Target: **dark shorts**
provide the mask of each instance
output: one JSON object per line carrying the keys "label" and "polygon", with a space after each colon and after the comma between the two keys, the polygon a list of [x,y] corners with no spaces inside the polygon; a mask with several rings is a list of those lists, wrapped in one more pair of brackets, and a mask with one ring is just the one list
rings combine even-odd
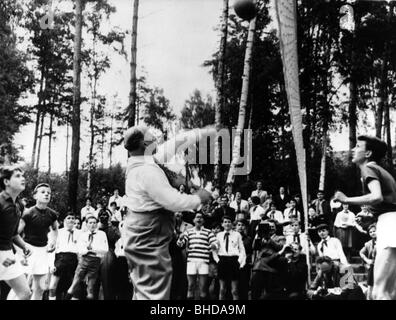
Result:
{"label": "dark shorts", "polygon": [[371,265],[369,269],[368,268],[367,277],[367,285],[369,286],[373,286],[374,282],[374,265]]}
{"label": "dark shorts", "polygon": [[220,280],[229,281],[238,280],[240,275],[240,266],[238,260],[238,256],[219,256],[218,271],[218,277]]}
{"label": "dark shorts", "polygon": [[60,253],[56,253],[55,258],[54,265],[56,269],[54,273],[55,276],[61,277],[65,275],[70,275],[70,274],[74,275],[74,273],[77,267],[78,261],[78,259],[77,254],[74,253],[64,252]]}

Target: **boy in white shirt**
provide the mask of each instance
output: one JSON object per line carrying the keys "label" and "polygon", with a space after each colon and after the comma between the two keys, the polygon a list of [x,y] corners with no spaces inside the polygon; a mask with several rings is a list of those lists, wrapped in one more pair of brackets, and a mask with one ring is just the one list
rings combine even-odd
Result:
{"label": "boy in white shirt", "polygon": [[89,216],[86,218],[88,231],[82,233],[77,244],[78,247],[79,261],[71,287],[68,290],[68,295],[71,295],[73,300],[78,300],[77,295],[77,290],[80,285],[85,279],[87,277],[88,282],[87,287],[87,300],[92,300],[94,297],[94,287],[99,275],[99,271],[102,259],[108,250],[109,250],[107,238],[106,234],[102,231],[97,229],[98,219],[94,216]]}
{"label": "boy in white shirt", "polygon": [[[56,300],[57,292],[59,293],[58,298],[63,294],[61,289],[65,287],[64,294],[72,283],[74,275],[78,262],[78,249],[77,244],[81,231],[74,228],[75,222],[75,216],[73,212],[68,212],[64,219],[64,228],[59,229],[56,243],[55,256],[55,260],[54,264],[55,270],[51,277],[49,289],[49,300]],[[59,281],[61,282],[62,288],[58,288]]]}
{"label": "boy in white shirt", "polygon": [[218,277],[220,281],[220,300],[225,300],[227,286],[231,281],[231,292],[234,300],[239,300],[238,285],[240,274],[240,269],[243,268],[246,262],[246,254],[241,234],[239,232],[232,230],[232,221],[230,217],[224,215],[222,224],[224,231],[218,233],[216,237],[219,245],[218,253]]}

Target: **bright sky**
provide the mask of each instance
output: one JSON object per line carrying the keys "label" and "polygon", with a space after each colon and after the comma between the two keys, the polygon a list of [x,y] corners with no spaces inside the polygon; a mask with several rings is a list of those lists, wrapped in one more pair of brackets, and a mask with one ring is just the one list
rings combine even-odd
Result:
{"label": "bright sky", "polygon": [[[202,67],[202,63],[211,57],[219,45],[220,34],[215,30],[222,12],[222,0],[141,0],[139,8],[138,41],[137,63],[138,67],[138,76],[142,74],[143,66],[149,84],[163,88],[165,96],[169,99],[175,112],[179,114],[184,102],[195,89],[199,89],[204,94],[215,94],[213,81],[208,69]],[[116,92],[124,107],[128,102],[130,71],[128,61],[114,54],[112,58],[112,64],[110,70],[101,78],[99,92],[111,98]],[[110,22],[111,26],[118,26],[122,29],[131,31],[132,22],[133,0],[108,0],[117,8],[117,12],[112,15]],[[65,161],[66,130],[57,128],[57,138],[53,146],[52,167],[53,171],[60,172],[64,171],[66,166]],[[31,156],[33,140],[34,125],[30,125],[23,128],[20,133],[16,136],[15,143],[23,148],[21,154],[28,162]],[[333,148],[337,150],[346,150],[348,146],[347,129],[342,132],[331,135]],[[80,165],[88,159],[88,128],[86,122],[82,127],[82,138],[80,158]],[[47,156],[48,144],[48,139],[43,139],[40,170],[46,170],[48,166]],[[125,150],[121,147],[114,149],[114,162],[120,161],[122,165],[126,164]],[[125,43],[129,55],[130,47],[130,32]],[[83,93],[88,94],[86,87],[87,83],[83,79],[82,88]],[[66,4],[65,10],[71,10]],[[82,111],[87,115],[87,109]],[[104,166],[109,166],[107,161]]]}

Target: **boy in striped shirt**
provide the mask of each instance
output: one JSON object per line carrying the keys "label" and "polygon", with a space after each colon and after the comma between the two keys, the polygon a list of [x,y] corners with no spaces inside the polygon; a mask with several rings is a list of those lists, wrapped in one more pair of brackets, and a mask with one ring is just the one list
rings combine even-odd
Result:
{"label": "boy in striped shirt", "polygon": [[187,299],[194,300],[194,295],[197,277],[199,278],[199,284],[200,300],[205,300],[207,296],[206,286],[209,270],[209,259],[211,252],[217,250],[217,246],[216,239],[212,231],[203,227],[204,221],[204,215],[200,212],[195,213],[194,223],[195,227],[187,230],[181,235],[177,243],[180,247],[187,246],[187,270],[188,286]]}

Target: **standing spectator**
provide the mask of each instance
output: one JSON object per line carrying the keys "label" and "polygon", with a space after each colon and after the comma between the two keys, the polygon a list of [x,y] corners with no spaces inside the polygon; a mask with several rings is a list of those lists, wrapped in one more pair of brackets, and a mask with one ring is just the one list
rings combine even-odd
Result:
{"label": "standing spectator", "polygon": [[349,204],[343,204],[343,210],[338,213],[334,222],[335,237],[339,239],[342,245],[343,249],[346,255],[349,260],[351,256],[351,251],[353,247],[353,232],[355,225],[355,214],[347,208],[349,208]]}
{"label": "standing spectator", "polygon": [[290,247],[285,249],[284,253],[287,263],[287,267],[285,277],[285,287],[286,295],[288,299],[297,300],[301,300],[305,299],[306,295],[306,284],[308,276],[308,267],[306,261],[306,256],[302,252],[302,246],[296,242],[292,242],[289,246]]}
{"label": "standing spectator", "polygon": [[249,206],[248,201],[242,199],[242,195],[240,191],[237,191],[235,195],[235,200],[230,203],[230,207],[234,209],[236,213],[236,220],[245,219],[247,218],[247,214],[249,213]]}
{"label": "standing spectator", "polygon": [[68,296],[71,296],[73,300],[78,300],[78,296],[77,293],[81,285],[87,277],[87,299],[90,300],[94,299],[94,291],[97,279],[98,279],[101,262],[104,256],[107,252],[109,248],[106,234],[102,231],[97,229],[98,219],[92,215],[86,217],[87,227],[87,231],[82,233],[79,239],[78,244],[79,260],[78,264],[71,287],[68,290]]}
{"label": "standing spectator", "polygon": [[267,298],[276,297],[282,292],[284,287],[279,276],[278,270],[279,264],[279,258],[283,251],[285,240],[283,236],[276,235],[276,228],[275,223],[270,220],[268,220],[257,225],[257,232],[253,241],[253,248],[255,255],[252,271],[251,288],[251,296],[252,300],[260,299],[264,293]]}
{"label": "standing spectator", "polygon": [[115,189],[113,195],[109,198],[108,205],[109,209],[110,207],[110,205],[114,202],[116,202],[117,206],[116,204],[117,208],[123,207],[122,206],[122,196],[119,195],[119,189]]}
{"label": "standing spectator", "polygon": [[236,231],[241,234],[245,250],[246,256],[246,263],[244,267],[240,269],[239,285],[238,289],[239,295],[240,300],[248,300],[249,294],[249,289],[251,269],[252,257],[253,250],[252,245],[252,239],[247,233],[248,224],[246,220],[237,220]]}
{"label": "standing spectator", "polygon": [[230,217],[224,215],[222,224],[224,231],[218,233],[216,237],[218,244],[218,277],[220,281],[220,300],[225,300],[227,288],[231,282],[231,291],[233,300],[239,300],[238,288],[238,284],[240,276],[240,268],[244,268],[246,261],[246,254],[241,234],[239,232],[232,230],[232,221]]}
{"label": "standing spectator", "polygon": [[247,233],[251,236],[255,236],[255,231],[257,226],[265,215],[265,211],[264,210],[260,205],[260,198],[257,196],[252,196],[251,199],[252,205],[250,209],[250,219],[249,232]]}
{"label": "standing spectator", "polygon": [[372,301],[372,292],[374,281],[374,264],[376,252],[376,225],[372,224],[368,229],[371,240],[365,243],[364,247],[359,252],[360,256],[365,263],[365,266],[367,270],[367,284],[368,288],[367,293],[367,299]]}
{"label": "standing spectator", "polygon": [[[219,286],[218,271],[218,267],[217,263],[214,258],[217,254],[216,252],[212,252],[209,259],[209,265],[208,282],[208,286],[209,296],[210,300],[217,300],[219,297],[219,290],[220,284]],[[222,231],[222,228],[220,224],[214,224],[212,227],[212,231],[215,237],[217,237],[217,234]]]}
{"label": "standing spectator", "polygon": [[[57,220],[58,214],[53,210],[48,207],[51,197],[51,189],[49,185],[45,183],[40,183],[35,188],[33,192],[33,196],[36,201],[36,205],[24,212],[21,219],[18,232],[20,233],[24,232],[25,236],[25,242],[31,246],[32,250],[32,255],[28,258],[29,274],[33,276],[33,282],[32,287],[33,289],[32,300],[42,300],[46,281],[49,271],[49,260],[48,253],[55,250],[58,232],[58,224]],[[50,237],[48,235],[48,230],[51,230]]]}
{"label": "standing spectator", "polygon": [[252,197],[257,196],[255,197],[259,197],[260,201],[260,204],[263,204],[266,199],[268,195],[267,191],[263,190],[263,185],[261,181],[258,181],[256,185],[256,190],[252,191],[251,196]]}
{"label": "standing spectator", "polygon": [[320,257],[326,256],[331,258],[332,261],[338,266],[341,264],[348,265],[348,262],[343,250],[341,242],[337,238],[329,237],[329,226],[324,224],[317,226],[317,230],[321,240],[317,246],[317,252]]}
{"label": "standing spectator", "polygon": [[283,212],[286,208],[286,204],[290,201],[290,197],[286,194],[285,189],[282,185],[279,189],[279,193],[275,196],[274,200],[276,204],[278,209]]}
{"label": "standing spectator", "polygon": [[330,205],[328,201],[324,199],[324,194],[323,190],[318,190],[317,195],[317,199],[313,200],[311,204],[315,209],[315,210],[319,216],[323,215],[325,219],[329,222],[330,227],[331,227],[334,220],[335,219],[331,216]]}
{"label": "standing spectator", "polygon": [[59,229],[56,245],[54,267],[55,265],[55,270],[51,277],[49,289],[49,300],[63,300],[68,288],[71,286],[76,268],[78,263],[78,255],[77,257],[78,249],[77,244],[81,231],[74,229],[75,223],[75,216],[73,212],[68,212],[65,217],[63,223],[63,228]]}
{"label": "standing spectator", "polygon": [[125,237],[123,231],[122,233],[124,221],[122,221],[119,226],[121,237],[116,243],[115,252],[116,257],[115,270],[115,283],[114,285],[116,293],[116,300],[131,300],[133,295],[133,288],[129,274],[130,273],[127,261],[124,250],[124,243]]}
{"label": "standing spectator", "polygon": [[227,198],[227,203],[229,206],[231,202],[235,200],[235,195],[233,193],[233,188],[231,184],[228,184],[230,185],[226,185],[228,186],[226,187],[224,196],[228,197]]}
{"label": "standing spectator", "polygon": [[95,214],[96,210],[91,206],[91,199],[89,198],[86,199],[86,204],[81,210],[81,218],[83,222],[86,219],[87,215],[95,215],[97,217]]}
{"label": "standing spectator", "polygon": [[96,206],[96,209],[94,214],[97,218],[99,216],[99,212],[104,208],[103,204],[100,202],[98,202]]}
{"label": "standing spectator", "polygon": [[181,235],[189,229],[194,226],[184,221],[183,220],[183,212],[175,212],[175,230],[174,235],[169,247],[169,251],[171,256],[172,262],[173,276],[172,278],[170,300],[185,300],[187,293],[187,284],[188,286],[186,271],[186,262],[187,258],[185,249],[177,245],[177,241]]}
{"label": "standing spectator", "polygon": [[103,209],[99,214],[99,221],[98,230],[102,231],[106,234],[107,238],[108,246],[108,250],[105,254],[101,262],[100,271],[100,281],[97,282],[97,287],[99,290],[99,284],[101,284],[103,289],[103,296],[104,300],[115,300],[116,296],[116,289],[114,285],[116,281],[116,266],[115,243],[119,240],[121,236],[118,227],[114,226],[110,221],[111,217],[109,210]]}
{"label": "standing spectator", "polygon": [[203,213],[197,212],[195,215],[194,221],[195,227],[187,230],[183,234],[179,239],[177,243],[180,247],[187,245],[187,266],[188,288],[187,299],[191,300],[194,299],[194,295],[198,276],[199,282],[199,288],[200,300],[205,300],[207,296],[207,281],[209,270],[209,257],[212,250],[217,250],[216,239],[212,231],[203,227],[204,221]]}

